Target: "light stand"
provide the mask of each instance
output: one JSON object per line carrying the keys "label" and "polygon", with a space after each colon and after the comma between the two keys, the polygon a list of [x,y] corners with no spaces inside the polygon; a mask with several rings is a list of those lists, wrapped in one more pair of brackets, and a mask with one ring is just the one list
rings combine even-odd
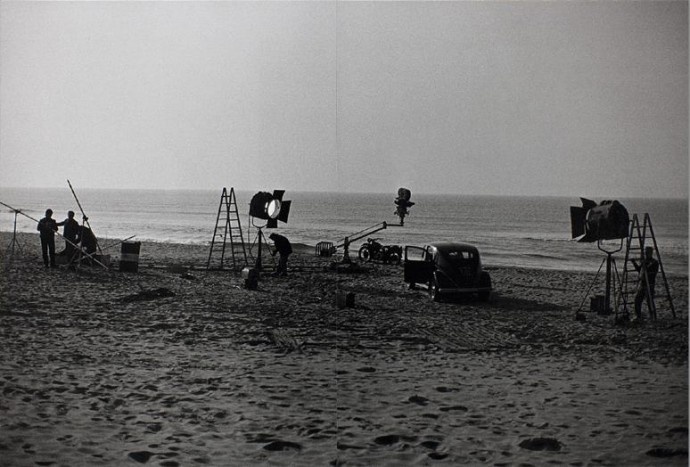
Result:
{"label": "light stand", "polygon": [[254,268],[257,272],[261,272],[263,270],[262,257],[263,244],[269,244],[262,230],[267,226],[265,225],[256,225],[254,217],[250,221],[250,225],[254,226],[257,230],[256,238],[252,243],[250,249],[250,253],[253,248],[254,244],[257,244],[257,253],[255,261]]}
{"label": "light stand", "polygon": [[10,244],[7,249],[10,253],[10,256],[14,256],[15,244],[19,251],[23,251],[21,245],[16,237],[17,217],[21,212],[20,210],[16,209],[12,209],[13,214],[14,212],[13,234]]}
{"label": "light stand", "polygon": [[348,264],[352,262],[350,257],[349,254],[349,246],[351,242],[350,241],[348,237],[345,237],[344,241],[343,242],[343,254],[342,263],[348,263]]}
{"label": "light stand", "polygon": [[[618,252],[622,250],[623,246],[623,239],[620,239],[620,244],[617,249],[612,250],[608,250],[602,247],[601,239],[597,242],[597,246],[600,251],[604,252],[607,256],[605,260],[606,262],[606,278],[605,301],[604,309],[607,314],[612,312],[610,305],[611,301],[612,279],[612,267],[615,268],[615,258],[613,258],[613,254]],[[617,274],[617,267],[616,269],[616,276]]]}
{"label": "light stand", "polygon": [[601,239],[597,241],[597,245],[598,249],[606,254],[606,258],[602,262],[581,304],[576,313],[576,316],[578,316],[595,282],[596,282],[602,267],[606,264],[604,307],[603,313],[608,314],[612,313],[611,304],[611,293],[613,289],[615,293],[615,286],[613,272],[617,273],[614,277],[618,278],[618,272],[615,261],[614,254],[622,250],[623,246],[623,240],[621,237],[620,244],[614,249],[607,249],[602,243]]}
{"label": "light stand", "polygon": [[257,256],[255,264],[255,269],[260,272],[262,271],[262,243],[266,242],[263,232],[263,226],[261,227],[257,227],[258,231],[257,238],[258,245],[257,252]]}

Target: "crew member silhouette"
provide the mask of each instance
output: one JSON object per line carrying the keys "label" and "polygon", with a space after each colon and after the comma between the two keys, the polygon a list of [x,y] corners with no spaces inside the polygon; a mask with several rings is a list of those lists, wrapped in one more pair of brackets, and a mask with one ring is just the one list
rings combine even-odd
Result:
{"label": "crew member silhouette", "polygon": [[635,311],[636,319],[641,320],[641,309],[643,301],[646,299],[648,308],[651,312],[653,308],[653,303],[655,292],[655,282],[656,276],[659,270],[659,263],[654,257],[654,247],[645,247],[645,255],[641,263],[633,260],[633,265],[640,275],[638,289],[635,298]]}
{"label": "crew member silhouette", "polygon": [[276,250],[272,253],[275,257],[276,252],[280,254],[277,270],[275,274],[277,276],[287,276],[287,268],[288,258],[292,251],[292,247],[290,241],[285,237],[276,233],[272,233],[269,237],[274,243]]}
{"label": "crew member silhouette", "polygon": [[78,222],[74,218],[75,213],[72,211],[68,211],[68,218],[56,225],[59,226],[64,226],[63,231],[63,236],[65,239],[65,249],[59,255],[66,255],[70,261],[75,251],[75,246],[78,241],[78,237],[80,226]]}
{"label": "crew member silhouette", "polygon": [[40,233],[41,246],[43,259],[45,267],[48,268],[49,266],[53,268],[57,267],[55,261],[55,239],[54,234],[59,230],[56,221],[52,218],[53,212],[51,209],[47,209],[45,213],[45,217],[41,219],[38,223],[37,229]]}

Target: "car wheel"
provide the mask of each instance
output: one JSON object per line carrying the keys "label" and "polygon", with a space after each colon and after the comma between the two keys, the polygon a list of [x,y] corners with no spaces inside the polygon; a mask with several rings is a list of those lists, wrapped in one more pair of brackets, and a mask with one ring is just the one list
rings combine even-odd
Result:
{"label": "car wheel", "polygon": [[359,251],[359,256],[360,260],[367,262],[371,260],[371,254],[368,247],[366,246],[362,246]]}
{"label": "car wheel", "polygon": [[429,282],[429,286],[428,289],[430,298],[435,302],[439,302],[441,298],[440,295],[438,285],[435,279],[433,279],[433,280]]}

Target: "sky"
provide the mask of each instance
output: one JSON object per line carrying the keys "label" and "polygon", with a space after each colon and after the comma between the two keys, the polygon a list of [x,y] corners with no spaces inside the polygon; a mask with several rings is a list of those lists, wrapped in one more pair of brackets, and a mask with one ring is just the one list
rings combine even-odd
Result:
{"label": "sky", "polygon": [[0,187],[65,187],[67,179],[80,188],[218,189],[365,192],[395,192],[402,186],[414,192],[521,196],[688,197],[688,5],[686,1],[457,1],[99,2],[0,2]]}

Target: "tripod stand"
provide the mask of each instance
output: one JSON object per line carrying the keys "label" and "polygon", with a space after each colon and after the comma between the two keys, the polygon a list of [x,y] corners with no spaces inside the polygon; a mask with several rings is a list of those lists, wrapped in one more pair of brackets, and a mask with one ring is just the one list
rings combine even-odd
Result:
{"label": "tripod stand", "polygon": [[[617,280],[619,292],[621,288],[621,283],[616,264],[614,254],[622,250],[623,246],[623,239],[621,239],[618,247],[614,249],[606,249],[602,244],[601,239],[597,243],[598,249],[606,254],[606,258],[604,258],[596,274],[585,295],[581,304],[576,313],[576,317],[579,317],[583,306],[594,284],[597,280],[603,266],[606,264],[606,274],[605,278],[606,282],[603,309],[598,310],[600,314],[612,314],[611,301],[611,291],[615,294],[616,284]],[[615,271],[615,277],[613,274]]]}
{"label": "tripod stand", "polygon": [[7,249],[11,258],[14,255],[15,247],[19,250],[23,252],[22,246],[17,239],[16,234],[17,220],[17,216],[22,212],[17,209],[12,209],[14,216],[13,235],[10,244]]}
{"label": "tripod stand", "polygon": [[[262,243],[269,244],[265,237],[263,231],[263,227],[257,227],[258,231],[257,236],[254,243],[258,243],[257,254],[255,262],[255,269],[260,272],[262,269]],[[275,266],[275,259],[274,264]]]}

